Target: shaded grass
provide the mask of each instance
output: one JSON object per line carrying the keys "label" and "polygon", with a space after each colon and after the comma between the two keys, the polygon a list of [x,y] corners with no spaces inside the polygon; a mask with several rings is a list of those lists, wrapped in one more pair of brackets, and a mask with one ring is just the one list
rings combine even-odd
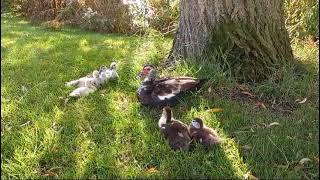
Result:
{"label": "shaded grass", "polygon": [[[15,18],[2,18],[2,38],[1,45],[5,50],[1,60],[1,123],[2,127],[1,138],[1,170],[4,178],[40,178],[51,172],[61,178],[130,178],[137,177],[160,178],[197,178],[201,177],[226,178],[240,178],[248,171],[261,178],[272,178],[276,177],[297,178],[307,177],[314,178],[319,176],[318,163],[313,159],[319,157],[318,141],[319,129],[318,108],[308,103],[300,106],[289,116],[275,114],[267,110],[254,110],[253,105],[247,102],[239,102],[221,98],[215,93],[217,88],[213,88],[213,96],[207,97],[207,86],[232,88],[234,81],[224,72],[220,71],[218,67],[209,66],[204,63],[192,64],[182,63],[175,71],[163,70],[161,74],[182,75],[189,75],[198,77],[211,76],[209,84],[199,92],[184,97],[174,109],[175,116],[188,124],[195,115],[205,119],[207,125],[215,128],[226,141],[219,147],[209,152],[199,145],[191,152],[175,152],[170,150],[166,141],[160,136],[156,122],[160,116],[161,110],[141,107],[136,99],[136,92],[139,82],[135,77],[143,64],[147,62],[158,64],[171,47],[171,40],[153,34],[146,37],[134,37],[92,33],[66,28],[56,31],[40,27],[30,26],[26,21]],[[59,98],[67,95],[71,89],[64,87],[65,82],[82,76],[102,65],[109,65],[114,59],[119,63],[119,79],[95,93],[71,103],[64,107]],[[313,84],[316,70],[311,72],[306,81],[299,79],[294,80],[302,83],[293,86],[301,89],[305,88],[304,84],[314,90],[317,86]],[[213,107],[221,107],[224,111],[214,115],[206,110]],[[300,167],[297,162],[305,156],[313,161]],[[288,95],[305,97],[304,91],[295,91],[289,90]],[[268,124],[272,122],[279,122],[280,126],[269,128],[263,128],[263,123]],[[311,68],[317,62],[310,57]],[[259,85],[274,86],[265,84],[256,85],[259,94]],[[252,148],[243,149],[244,144]],[[23,92],[22,85],[28,90]],[[287,88],[280,84],[281,88]]]}

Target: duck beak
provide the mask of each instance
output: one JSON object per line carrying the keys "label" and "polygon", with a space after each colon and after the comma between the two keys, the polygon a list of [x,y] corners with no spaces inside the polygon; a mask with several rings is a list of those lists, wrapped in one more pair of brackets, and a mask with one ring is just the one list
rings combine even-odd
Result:
{"label": "duck beak", "polygon": [[139,73],[138,77],[139,76],[141,78],[142,78],[146,77],[149,73],[149,71],[144,69]]}

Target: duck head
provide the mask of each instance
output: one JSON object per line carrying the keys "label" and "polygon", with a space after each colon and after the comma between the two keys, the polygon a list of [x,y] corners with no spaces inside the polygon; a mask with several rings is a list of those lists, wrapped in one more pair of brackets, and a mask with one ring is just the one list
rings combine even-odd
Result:
{"label": "duck head", "polygon": [[168,106],[167,106],[163,108],[163,114],[166,118],[166,123],[167,123],[171,122],[172,116],[172,109]]}
{"label": "duck head", "polygon": [[103,72],[107,70],[107,67],[105,66],[101,66],[99,69],[99,73]]}
{"label": "duck head", "polygon": [[112,62],[110,65],[110,70],[116,70],[116,62]]}
{"label": "duck head", "polygon": [[139,78],[144,79],[145,77],[149,77],[151,73],[151,76],[155,75],[155,67],[152,65],[148,65],[150,64],[146,65],[145,65],[140,73],[139,73],[138,77],[141,77]]}
{"label": "duck head", "polygon": [[94,72],[93,70],[92,76],[95,78],[99,77],[99,71],[95,70]]}
{"label": "duck head", "polygon": [[197,129],[202,129],[203,127],[203,123],[202,119],[198,118],[194,118],[191,123],[191,126]]}

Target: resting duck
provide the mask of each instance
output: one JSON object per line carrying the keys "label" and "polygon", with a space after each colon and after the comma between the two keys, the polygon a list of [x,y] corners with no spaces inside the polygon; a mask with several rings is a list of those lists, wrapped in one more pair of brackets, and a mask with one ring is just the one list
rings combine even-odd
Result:
{"label": "resting duck", "polygon": [[144,105],[158,106],[162,106],[173,105],[183,93],[194,90],[201,87],[205,80],[203,79],[198,79],[190,77],[186,77],[182,76],[178,77],[168,77],[156,79],[156,71],[153,65],[145,65],[139,75],[140,77],[145,78],[142,83],[138,90],[137,96],[140,103]]}
{"label": "resting duck", "polygon": [[159,119],[158,126],[159,124],[161,134],[167,139],[168,139],[170,147],[174,150],[189,150],[189,148],[191,140],[189,133],[189,131],[187,125],[186,125],[180,121],[176,120],[172,117],[172,111],[170,107],[164,107],[163,110],[161,118]]}
{"label": "resting duck", "polygon": [[203,122],[202,119],[198,118],[194,118],[192,121],[192,122],[189,129],[190,133],[192,139],[208,148],[214,147],[213,146],[221,143],[221,141],[216,131],[211,128],[206,127]]}

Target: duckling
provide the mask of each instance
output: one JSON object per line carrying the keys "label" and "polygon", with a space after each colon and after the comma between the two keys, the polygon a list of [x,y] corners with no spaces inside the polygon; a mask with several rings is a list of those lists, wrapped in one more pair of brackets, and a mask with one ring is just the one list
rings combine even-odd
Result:
{"label": "duckling", "polygon": [[84,87],[92,85],[90,84],[94,85],[92,84],[99,85],[101,83],[101,79],[99,77],[99,73],[96,69],[94,72],[93,70],[92,76],[88,77],[88,76],[80,78],[80,79],[70,81],[66,83],[66,86],[70,87],[71,86]]}
{"label": "duckling", "polygon": [[153,65],[145,65],[142,70],[139,74],[140,77],[145,77],[141,85],[138,90],[137,96],[139,101],[142,105],[159,106],[161,107],[169,105],[174,105],[182,94],[186,92],[191,91],[195,89],[200,88],[205,81],[205,79],[200,79],[189,77],[179,76],[181,77],[166,77],[158,79],[156,77],[156,71]]}
{"label": "duckling", "polygon": [[167,139],[168,139],[170,147],[174,150],[189,150],[191,140],[188,129],[187,125],[178,120],[175,120],[172,116],[172,112],[171,108],[167,106],[168,107],[163,108],[162,116],[159,120],[158,124],[160,128],[160,133]]}
{"label": "duckling", "polygon": [[116,70],[117,70],[116,67],[117,64],[114,62],[112,62],[109,68],[108,68],[104,66],[100,68],[99,73],[100,75],[99,76],[101,79],[103,83],[107,83],[109,80],[114,79],[118,79],[119,77],[119,76]]}
{"label": "duckling", "polygon": [[110,66],[110,68],[102,67],[101,67],[99,71],[95,70],[92,74],[93,75],[88,75],[77,80],[74,80],[66,83],[66,86],[76,86],[79,87],[69,94],[69,96],[74,97],[86,96],[89,94],[94,92],[104,84],[108,82],[111,79],[115,79],[119,78],[118,74],[116,70],[116,63],[112,62]]}
{"label": "duckling", "polygon": [[71,97],[75,97],[86,96],[91,93],[95,92],[101,85],[102,84],[102,80],[99,77],[99,73],[98,71],[94,71],[92,75],[94,77],[85,77],[81,78],[78,80],[71,81],[67,83],[68,86],[75,85],[76,85],[79,87],[73,91],[68,95]]}
{"label": "duckling", "polygon": [[198,118],[194,118],[191,123],[189,128],[190,134],[192,139],[208,148],[214,147],[213,146],[221,143],[221,139],[219,137],[217,133],[214,129],[206,127],[203,122],[202,119]]}

